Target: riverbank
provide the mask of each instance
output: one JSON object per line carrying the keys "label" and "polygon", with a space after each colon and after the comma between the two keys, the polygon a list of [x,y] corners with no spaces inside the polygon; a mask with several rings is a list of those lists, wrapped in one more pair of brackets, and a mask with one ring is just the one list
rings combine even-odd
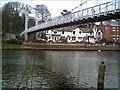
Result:
{"label": "riverbank", "polygon": [[98,51],[96,50],[109,51],[113,50],[116,51],[120,51],[120,46],[112,46],[108,45],[110,46],[106,46],[92,45],[86,45],[88,46],[77,44],[29,44],[31,45],[27,44],[19,45],[7,44],[3,44],[2,47],[3,50],[9,50],[13,49],[14,50],[45,50],[60,51]]}

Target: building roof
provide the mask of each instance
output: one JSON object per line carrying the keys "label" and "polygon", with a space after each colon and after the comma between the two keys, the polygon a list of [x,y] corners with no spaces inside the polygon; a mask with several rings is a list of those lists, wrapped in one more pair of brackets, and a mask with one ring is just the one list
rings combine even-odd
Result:
{"label": "building roof", "polygon": [[110,24],[112,26],[120,26],[120,21],[114,21],[116,20],[112,21],[111,19]]}
{"label": "building roof", "polygon": [[56,29],[56,30],[60,31],[64,31],[71,32],[77,28],[80,28],[78,29],[82,30],[83,33],[90,33],[91,32],[92,34],[92,30],[89,28],[82,28],[78,25],[73,25],[75,26],[69,26]]}
{"label": "building roof", "polygon": [[78,29],[82,30],[83,33],[88,33],[92,32],[90,28],[80,28]]}
{"label": "building roof", "polygon": [[[97,32],[100,31],[103,33],[103,31],[100,27],[99,28],[97,24],[97,26],[95,25],[96,30]],[[93,31],[92,30],[92,32],[93,32]]]}
{"label": "building roof", "polygon": [[78,25],[74,25],[74,26],[63,27],[58,29],[58,30],[63,31],[63,30],[66,31],[70,32],[74,30],[74,29],[78,27]]}
{"label": "building roof", "polygon": [[[103,25],[107,25],[114,26],[120,26],[120,20],[118,19],[119,20],[114,20],[106,21],[102,22]],[[100,21],[99,23],[95,23],[98,24],[100,25]]]}

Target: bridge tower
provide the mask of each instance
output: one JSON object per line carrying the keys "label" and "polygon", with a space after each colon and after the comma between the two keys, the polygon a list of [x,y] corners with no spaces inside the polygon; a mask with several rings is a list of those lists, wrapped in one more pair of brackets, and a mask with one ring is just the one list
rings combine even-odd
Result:
{"label": "bridge tower", "polygon": [[28,28],[28,12],[25,12],[25,32],[24,39],[25,37],[25,42],[28,41],[28,36],[27,32]]}
{"label": "bridge tower", "polygon": [[[38,13],[35,13],[35,17],[31,17],[29,16],[29,12],[27,8],[26,6],[25,11],[25,31],[24,38],[26,43],[28,40],[28,32],[27,34],[28,27],[28,23],[29,19],[32,19],[30,18],[34,19],[35,23],[35,26],[39,24],[38,23],[40,19],[38,16]],[[31,11],[31,13],[32,13],[32,12]]]}

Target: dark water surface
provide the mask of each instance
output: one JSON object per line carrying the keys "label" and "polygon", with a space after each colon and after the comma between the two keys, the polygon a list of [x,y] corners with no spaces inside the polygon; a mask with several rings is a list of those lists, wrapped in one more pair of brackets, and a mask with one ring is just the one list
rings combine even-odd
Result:
{"label": "dark water surface", "polygon": [[106,65],[105,80],[105,88],[118,88],[118,62],[120,59],[119,57],[120,53],[119,51],[103,51],[99,52],[95,51],[49,51],[29,50],[3,50],[2,57],[2,87],[5,88],[54,88],[58,87],[77,88],[97,88],[98,68],[99,65],[101,60],[104,60]]}

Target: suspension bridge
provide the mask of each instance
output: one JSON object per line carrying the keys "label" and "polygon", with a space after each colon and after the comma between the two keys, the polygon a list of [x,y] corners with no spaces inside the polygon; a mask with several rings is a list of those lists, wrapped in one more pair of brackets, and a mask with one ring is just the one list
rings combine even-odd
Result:
{"label": "suspension bridge", "polygon": [[108,20],[113,19],[119,19],[120,17],[120,1],[118,0],[113,0],[115,1],[108,2],[101,4],[91,7],[81,10],[75,11],[77,12],[67,13],[64,15],[59,16],[52,19],[48,21],[42,23],[38,25],[36,25],[30,28],[24,30],[20,35],[25,35],[23,34],[27,35],[29,33],[33,33],[41,31],[49,30],[51,29],[64,27],[69,26],[80,24],[82,24],[92,22],[96,22]]}

